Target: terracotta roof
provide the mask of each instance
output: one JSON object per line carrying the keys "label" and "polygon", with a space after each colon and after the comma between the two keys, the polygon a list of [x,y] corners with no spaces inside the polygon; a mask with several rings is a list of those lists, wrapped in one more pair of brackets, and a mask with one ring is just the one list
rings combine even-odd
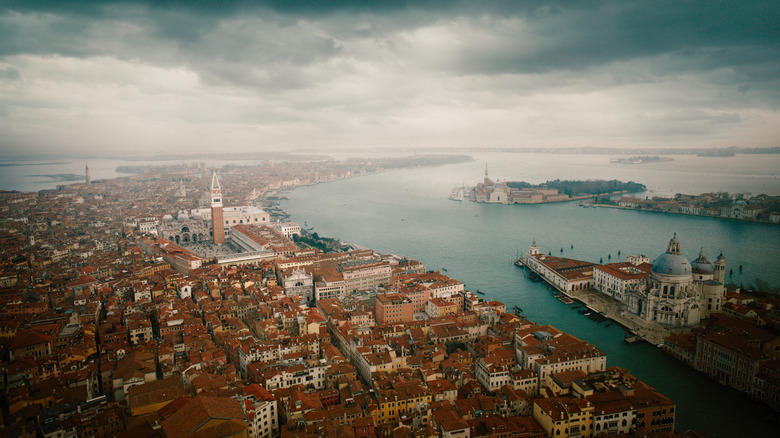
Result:
{"label": "terracotta roof", "polygon": [[652,265],[646,263],[636,266],[628,262],[622,262],[618,263],[613,263],[597,266],[593,269],[597,269],[624,280],[641,279],[649,276]]}
{"label": "terracotta roof", "polygon": [[[237,427],[242,424],[246,427],[243,412],[237,400],[230,398],[205,396],[200,396],[193,398],[176,412],[161,422],[168,438],[222,436],[239,431]],[[230,420],[205,430],[201,429],[210,419]],[[220,426],[226,423],[233,423],[229,426]]]}
{"label": "terracotta roof", "polygon": [[183,387],[179,375],[165,379],[146,383],[142,385],[136,385],[129,388],[128,394],[129,408],[133,409],[176,399],[184,394]]}
{"label": "terracotta roof", "polygon": [[40,344],[44,343],[49,342],[51,338],[41,333],[34,329],[29,329],[17,333],[12,342],[10,348],[12,350]]}
{"label": "terracotta roof", "polygon": [[[238,433],[247,429],[247,423],[242,419],[232,419],[228,421],[224,422],[212,427],[198,430],[188,435],[190,438],[219,438],[229,436],[239,436]],[[169,434],[167,438],[171,438]]]}

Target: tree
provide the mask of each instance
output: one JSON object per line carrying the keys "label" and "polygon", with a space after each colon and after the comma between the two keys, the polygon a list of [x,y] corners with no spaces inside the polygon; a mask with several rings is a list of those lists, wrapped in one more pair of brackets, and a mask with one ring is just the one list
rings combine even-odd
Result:
{"label": "tree", "polygon": [[467,351],[467,347],[466,346],[463,342],[459,341],[447,341],[446,343],[445,341],[446,353],[449,355],[459,350]]}

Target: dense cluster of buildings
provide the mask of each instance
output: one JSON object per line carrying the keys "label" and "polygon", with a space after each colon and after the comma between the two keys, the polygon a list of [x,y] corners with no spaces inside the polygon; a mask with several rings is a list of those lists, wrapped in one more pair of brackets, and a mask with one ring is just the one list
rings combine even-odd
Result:
{"label": "dense cluster of buildings", "polygon": [[[764,328],[758,326],[761,322],[743,314],[727,312],[712,314],[706,323],[686,333],[674,333],[665,339],[663,345],[664,351],[700,372],[722,384],[729,386],[760,402],[767,404],[775,410],[780,410],[780,336]],[[758,303],[752,298],[736,292],[726,293],[724,308],[746,307],[748,303]],[[778,310],[770,303],[764,303],[763,307],[766,312],[777,314]]]}
{"label": "dense cluster of buildings", "polygon": [[[420,262],[367,249],[327,254],[297,245],[283,231],[260,221],[234,225],[222,204],[222,193],[210,192],[211,216],[195,236],[214,245],[247,245],[244,252],[266,254],[251,263],[228,263],[219,257],[207,258],[189,249],[146,226],[168,207],[192,212],[200,201],[181,196],[181,187],[163,188],[171,175],[86,183],[36,194],[2,193],[0,240],[0,347],[2,351],[2,436],[36,437],[119,436],[194,437],[216,436],[257,437],[373,436],[394,437],[548,437],[611,434],[681,436],[675,433],[675,403],[620,368],[607,366],[607,355],[594,346],[571,335],[506,312],[505,304],[483,299],[465,289],[462,282],[429,270]],[[200,175],[202,186],[220,187],[215,176]]]}
{"label": "dense cluster of buildings", "polygon": [[655,197],[647,199],[625,196],[615,203],[618,207],[669,213],[698,215],[734,219],[757,221],[775,223],[780,223],[780,197],[762,194],[747,198],[742,195],[738,195],[732,198],[728,193],[707,193],[699,195],[676,194],[673,198]]}

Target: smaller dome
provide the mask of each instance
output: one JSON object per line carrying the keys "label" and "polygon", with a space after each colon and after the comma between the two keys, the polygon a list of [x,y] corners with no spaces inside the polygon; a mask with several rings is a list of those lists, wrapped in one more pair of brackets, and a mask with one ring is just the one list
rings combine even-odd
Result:
{"label": "smaller dome", "polygon": [[705,256],[702,247],[698,258],[691,262],[691,266],[692,272],[696,274],[709,275],[714,274],[714,268],[712,264],[707,260]]}
{"label": "smaller dome", "polygon": [[714,267],[708,262],[705,264],[701,264],[694,261],[691,265],[692,272],[696,274],[704,274],[702,275],[714,274]]}
{"label": "smaller dome", "polygon": [[172,215],[168,214],[167,214],[162,217],[163,222],[172,222],[174,219]]}
{"label": "smaller dome", "polygon": [[203,216],[200,212],[196,211],[194,213],[193,211],[192,218],[194,220],[200,220],[204,217]]}
{"label": "smaller dome", "polygon": [[177,220],[181,222],[184,221],[188,221],[189,219],[189,218],[188,214],[184,211],[180,211],[178,215]]}

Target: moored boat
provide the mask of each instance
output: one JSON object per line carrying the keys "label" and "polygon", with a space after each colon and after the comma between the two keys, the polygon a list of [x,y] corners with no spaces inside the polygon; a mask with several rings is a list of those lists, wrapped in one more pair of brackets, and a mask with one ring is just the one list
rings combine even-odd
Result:
{"label": "moored boat", "polygon": [[574,303],[574,300],[567,296],[563,295],[558,295],[557,298],[562,302],[565,304],[570,304]]}

